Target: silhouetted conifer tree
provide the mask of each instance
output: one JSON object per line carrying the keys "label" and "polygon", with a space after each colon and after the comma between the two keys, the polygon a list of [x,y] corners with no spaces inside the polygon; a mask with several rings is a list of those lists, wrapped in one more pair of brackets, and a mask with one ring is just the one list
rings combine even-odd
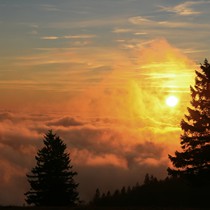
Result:
{"label": "silhouetted conifer tree", "polygon": [[144,181],[144,185],[148,185],[150,182],[150,177],[148,173],[145,175]]}
{"label": "silhouetted conifer tree", "polygon": [[127,193],[130,193],[131,191],[131,187],[129,185],[127,188]]}
{"label": "silhouetted conifer tree", "polygon": [[176,151],[174,156],[169,155],[169,158],[175,168],[168,168],[169,175],[177,176],[186,178],[194,183],[198,183],[202,182],[206,184],[210,181],[209,176],[210,178],[210,65],[206,58],[203,65],[201,64],[199,71],[195,71],[196,74],[194,87],[190,86],[191,92],[191,107],[188,107],[188,113],[181,122],[181,127],[182,131],[181,138],[181,146],[182,152]]}
{"label": "silhouetted conifer tree", "polygon": [[31,174],[27,174],[28,181],[30,185],[30,190],[26,194],[26,202],[29,204],[33,204],[37,206],[71,206],[75,205],[78,200],[78,194],[77,190],[78,184],[76,184],[73,178],[77,173],[72,170],[71,161],[68,153],[65,152],[66,148],[66,144],[64,144],[60,137],[55,134],[50,130],[44,137],[43,141],[44,143],[44,147],[38,151],[35,158],[37,162],[36,166],[31,170]]}
{"label": "silhouetted conifer tree", "polygon": [[118,189],[116,190],[115,191],[113,195],[115,196],[113,197],[119,197],[120,193]]}
{"label": "silhouetted conifer tree", "polygon": [[93,199],[93,203],[97,205],[100,201],[101,197],[101,194],[99,189],[97,188]]}
{"label": "silhouetted conifer tree", "polygon": [[126,189],[124,185],[121,190],[121,195],[125,195],[126,193]]}

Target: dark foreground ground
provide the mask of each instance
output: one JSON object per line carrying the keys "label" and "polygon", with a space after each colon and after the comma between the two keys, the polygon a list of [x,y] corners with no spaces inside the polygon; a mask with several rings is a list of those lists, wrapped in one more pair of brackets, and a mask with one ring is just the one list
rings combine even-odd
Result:
{"label": "dark foreground ground", "polygon": [[190,208],[184,207],[90,207],[92,206],[84,207],[76,207],[72,208],[68,207],[11,207],[7,206],[9,207],[0,207],[0,210],[210,210],[210,207],[204,208],[198,208],[188,207]]}

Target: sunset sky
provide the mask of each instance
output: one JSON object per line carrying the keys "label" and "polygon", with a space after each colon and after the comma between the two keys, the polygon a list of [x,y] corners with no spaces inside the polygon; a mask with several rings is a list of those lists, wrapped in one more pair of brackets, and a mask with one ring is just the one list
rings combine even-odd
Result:
{"label": "sunset sky", "polygon": [[[38,148],[42,147],[42,135],[52,128],[65,142],[68,146],[74,168],[79,173],[77,180],[80,184],[79,190],[82,199],[89,200],[98,186],[102,191],[111,190],[143,181],[144,175],[148,172],[160,178],[167,176],[166,169],[169,165],[168,154],[179,148],[179,138],[180,132],[179,123],[190,101],[189,86],[194,84],[194,70],[199,68],[199,64],[210,55],[210,0],[191,1],[171,0],[38,0],[34,1],[24,0],[0,0],[0,57],[0,184],[0,204],[15,204],[22,205],[24,201],[24,193],[28,190],[28,186],[25,175],[35,164],[34,157]],[[165,103],[168,96],[175,96],[178,100],[178,104],[172,108]],[[89,182],[94,179],[94,183]]]}

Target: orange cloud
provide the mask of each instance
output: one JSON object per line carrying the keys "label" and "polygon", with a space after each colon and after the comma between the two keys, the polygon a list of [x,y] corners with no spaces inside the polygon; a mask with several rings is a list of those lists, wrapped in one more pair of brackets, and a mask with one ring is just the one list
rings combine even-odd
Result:
{"label": "orange cloud", "polygon": [[[0,112],[0,158],[4,166],[0,178],[3,187],[0,191],[1,195],[6,187],[14,202],[23,203],[23,194],[27,189],[27,184],[25,172],[30,170],[34,164],[34,156],[38,148],[42,147],[42,136],[47,130],[52,129],[64,140],[68,147],[74,167],[79,172],[78,180],[83,198],[89,199],[96,188],[101,186],[103,190],[119,188],[123,185],[134,184],[138,181],[142,181],[145,174],[151,173],[160,178],[166,176],[166,168],[169,163],[168,154],[173,152],[178,147],[180,130],[179,123],[185,111],[185,105],[189,102],[187,98],[189,86],[192,83],[194,64],[178,50],[164,40],[156,40],[142,44],[133,42],[135,48],[125,53],[113,51],[108,54],[107,49],[94,49],[95,56],[88,54],[86,58],[80,60],[79,54],[73,54],[72,61],[83,62],[84,69],[78,72],[74,71],[69,74],[72,78],[83,91],[78,92],[74,98],[64,94],[65,98],[62,102],[56,97],[57,101],[53,103],[58,112],[45,106],[41,109],[36,109],[32,106],[35,111],[22,114],[7,112]],[[167,94],[175,93],[180,100],[180,104],[174,108],[167,107],[164,102]],[[87,177],[96,181],[90,188]],[[9,173],[9,185],[5,177]],[[16,193],[21,194],[17,200]],[[15,172],[10,168],[14,166]],[[23,188],[19,187],[20,182]]]}

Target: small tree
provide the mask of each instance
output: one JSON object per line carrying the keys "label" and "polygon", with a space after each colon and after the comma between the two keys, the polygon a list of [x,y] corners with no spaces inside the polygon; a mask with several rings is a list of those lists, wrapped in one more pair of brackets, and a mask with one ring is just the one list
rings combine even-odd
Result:
{"label": "small tree", "polygon": [[78,184],[76,184],[73,178],[77,173],[72,170],[71,161],[69,157],[69,154],[65,152],[66,148],[66,144],[64,144],[60,137],[55,134],[50,130],[44,137],[43,141],[45,146],[39,150],[35,158],[37,162],[36,166],[31,170],[31,174],[27,174],[28,181],[30,185],[30,190],[26,194],[26,202],[29,204],[33,204],[37,206],[71,206],[75,205],[78,200],[78,194],[77,190]]}
{"label": "small tree", "polygon": [[204,64],[200,66],[200,71],[195,71],[196,75],[194,87],[190,87],[192,100],[191,101],[191,107],[188,107],[188,113],[185,117],[181,122],[182,135],[181,136],[181,145],[182,151],[180,152],[176,151],[174,156],[169,155],[169,158],[175,168],[168,168],[169,175],[177,176],[186,178],[196,184],[202,182],[206,184],[210,182],[210,123],[210,65],[205,58]]}
{"label": "small tree", "polygon": [[93,199],[93,203],[97,205],[99,202],[101,198],[101,194],[99,189],[97,188]]}

